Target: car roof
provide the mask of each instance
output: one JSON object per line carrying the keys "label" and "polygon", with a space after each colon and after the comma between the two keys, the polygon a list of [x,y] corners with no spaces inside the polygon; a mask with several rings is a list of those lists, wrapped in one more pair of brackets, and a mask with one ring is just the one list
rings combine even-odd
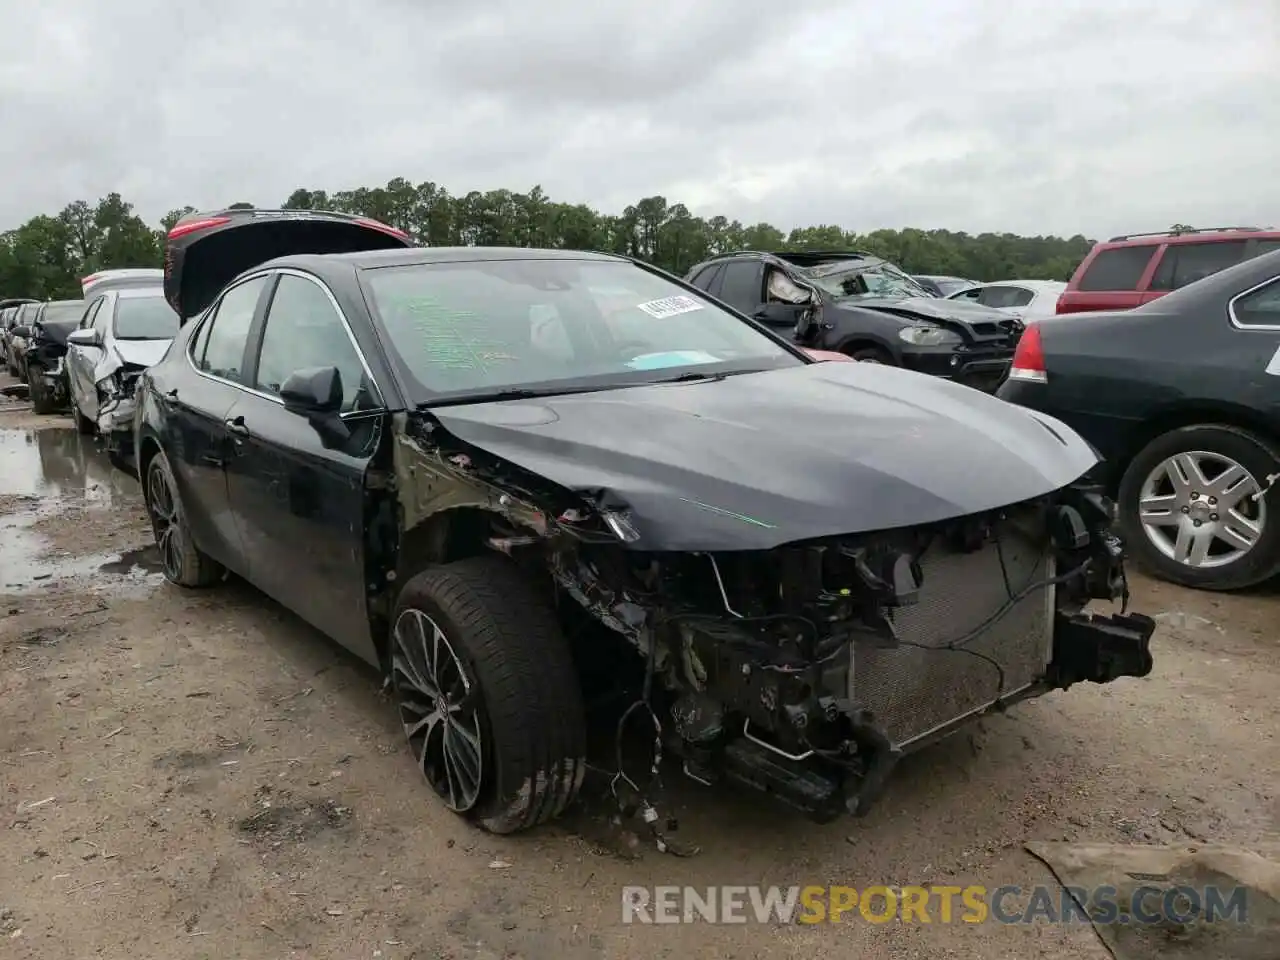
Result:
{"label": "car roof", "polygon": [[1255,239],[1280,239],[1280,230],[1272,228],[1252,227],[1212,227],[1178,232],[1167,231],[1115,236],[1099,243],[1098,247],[1149,245],[1167,244],[1178,245],[1189,243],[1197,243]]}
{"label": "car roof", "polygon": [[1017,286],[1029,289],[1041,291],[1059,290],[1067,286],[1066,282],[1060,281],[1037,279],[1010,279],[1004,280],[983,282],[974,285],[980,287],[1009,286]]}
{"label": "car roof", "polygon": [[338,265],[363,270],[424,264],[474,262],[503,260],[510,261],[590,261],[628,263],[632,261],[625,257],[608,253],[538,248],[502,247],[415,247],[326,254],[293,254],[268,261],[253,269],[259,270],[295,267],[321,273]]}
{"label": "car roof", "polygon": [[121,299],[150,298],[164,298],[163,286],[158,283],[153,286],[130,287],[107,290],[104,296],[114,296]]}

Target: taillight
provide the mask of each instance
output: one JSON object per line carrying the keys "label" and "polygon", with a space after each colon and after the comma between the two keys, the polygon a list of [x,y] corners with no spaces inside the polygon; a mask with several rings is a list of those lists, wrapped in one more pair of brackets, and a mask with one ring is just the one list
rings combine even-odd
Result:
{"label": "taillight", "polygon": [[198,231],[224,225],[231,222],[231,217],[213,217],[177,224],[169,230],[167,237],[171,240]]}
{"label": "taillight", "polygon": [[1046,383],[1047,375],[1039,325],[1033,324],[1025,329],[1019,340],[1013,357],[1008,379]]}
{"label": "taillight", "polygon": [[1057,299],[1055,307],[1055,314],[1062,314],[1067,312],[1066,307],[1066,302],[1067,294],[1065,290]]}
{"label": "taillight", "polygon": [[356,222],[364,226],[387,234],[406,241],[412,240],[407,232],[368,217],[357,217]]}

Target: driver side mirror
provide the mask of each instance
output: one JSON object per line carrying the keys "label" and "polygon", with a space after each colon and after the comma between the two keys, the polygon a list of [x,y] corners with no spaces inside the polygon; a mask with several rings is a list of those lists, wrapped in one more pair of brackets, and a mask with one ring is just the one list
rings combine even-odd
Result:
{"label": "driver side mirror", "polygon": [[332,415],[340,412],[343,401],[343,387],[340,373],[336,367],[303,368],[294,372],[286,379],[280,390],[280,395],[288,411],[305,415]]}
{"label": "driver side mirror", "polygon": [[768,302],[760,305],[752,316],[756,320],[770,325],[781,326],[794,326],[798,324],[803,316],[811,308],[806,304],[794,304],[778,302]]}
{"label": "driver side mirror", "polygon": [[85,328],[72,331],[67,338],[67,343],[70,344],[84,346],[101,346],[102,340],[99,331],[93,328]]}
{"label": "driver side mirror", "polygon": [[344,395],[340,371],[335,367],[302,368],[292,373],[281,386],[280,395],[286,410],[306,418],[319,435],[324,446],[328,448],[339,447],[350,439],[352,433],[340,416]]}
{"label": "driver side mirror", "polygon": [[10,332],[10,336],[23,339],[29,339],[31,335],[31,328],[27,325],[24,324],[13,327]]}

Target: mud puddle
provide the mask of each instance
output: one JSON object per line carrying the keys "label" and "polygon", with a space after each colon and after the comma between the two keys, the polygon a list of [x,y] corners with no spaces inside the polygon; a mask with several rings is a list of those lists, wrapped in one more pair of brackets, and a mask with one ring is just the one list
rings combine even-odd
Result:
{"label": "mud puddle", "polygon": [[43,429],[0,429],[0,495],[42,497],[77,497],[96,504],[111,505],[127,503],[140,504],[138,484],[129,476],[113,468],[91,439],[82,437],[71,429],[47,428]]}
{"label": "mud puddle", "polygon": [[[16,594],[38,590],[55,581],[85,581],[87,585],[108,587],[114,592],[146,592],[162,580],[157,552],[138,531],[138,520],[143,514],[142,498],[136,480],[114,469],[91,441],[66,428],[0,430],[0,534],[5,548],[0,553],[0,591]],[[121,537],[105,537],[100,549],[86,551],[68,549],[67,538],[86,522],[113,522],[118,515]]]}

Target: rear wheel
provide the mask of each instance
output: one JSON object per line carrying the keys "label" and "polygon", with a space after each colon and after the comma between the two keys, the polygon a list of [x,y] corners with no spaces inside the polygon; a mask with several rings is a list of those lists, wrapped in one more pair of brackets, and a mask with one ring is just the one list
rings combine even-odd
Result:
{"label": "rear wheel", "polygon": [[1267,492],[1272,482],[1280,479],[1280,452],[1268,441],[1251,432],[1227,425],[1197,425],[1172,430],[1152,440],[1130,463],[1122,479],[1119,494],[1120,519],[1128,549],[1142,563],[1163,578],[1191,587],[1215,590],[1232,590],[1256,584],[1280,571],[1280,514]]}
{"label": "rear wheel", "polygon": [[451,810],[474,819],[487,831],[502,834],[518,832],[557,817],[576,797],[585,772],[585,720],[579,683],[567,642],[563,637],[553,609],[510,560],[497,556],[473,558],[427,569],[407,581],[398,598],[389,639],[391,681],[403,727],[414,757],[428,783]]}
{"label": "rear wheel", "polygon": [[211,585],[221,577],[223,570],[219,564],[196,547],[187,524],[185,510],[177,490],[171,467],[163,451],[158,451],[148,463],[143,489],[146,507],[152,526],[166,579],[175,584],[188,587],[202,587]]}

